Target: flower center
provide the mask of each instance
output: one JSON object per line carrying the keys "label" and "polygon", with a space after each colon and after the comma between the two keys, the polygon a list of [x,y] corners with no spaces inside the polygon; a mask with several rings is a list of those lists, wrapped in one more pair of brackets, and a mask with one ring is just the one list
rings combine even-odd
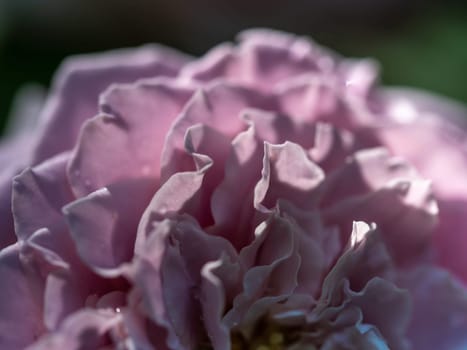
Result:
{"label": "flower center", "polygon": [[237,331],[233,331],[231,335],[231,350],[282,350],[286,349],[291,345],[295,343],[299,340],[299,329],[296,327],[283,327],[267,319],[263,319],[258,322],[250,336],[246,336],[243,332]]}

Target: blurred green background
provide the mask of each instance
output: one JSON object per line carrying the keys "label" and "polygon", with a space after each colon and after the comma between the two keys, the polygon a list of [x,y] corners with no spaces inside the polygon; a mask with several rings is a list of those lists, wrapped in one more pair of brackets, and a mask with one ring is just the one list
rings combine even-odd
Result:
{"label": "blurred green background", "polygon": [[65,56],[77,53],[99,51],[118,47],[139,45],[148,42],[159,42],[198,56],[217,43],[232,39],[240,29],[262,26],[285,30],[312,37],[321,44],[328,46],[347,56],[376,58],[382,64],[382,79],[385,84],[416,86],[439,93],[467,103],[467,1],[374,0],[185,0],[0,0],[0,128],[2,128],[9,113],[15,92],[26,83],[37,83],[48,86],[55,70]]}

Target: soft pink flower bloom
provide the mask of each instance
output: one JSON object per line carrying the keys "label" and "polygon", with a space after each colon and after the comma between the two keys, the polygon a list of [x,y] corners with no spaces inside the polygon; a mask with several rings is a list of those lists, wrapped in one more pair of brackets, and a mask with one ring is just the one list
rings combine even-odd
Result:
{"label": "soft pink flower bloom", "polygon": [[158,46],[73,58],[64,64],[39,116],[35,130],[25,129],[6,142],[0,153],[4,169],[0,178],[0,205],[2,225],[0,261],[0,349],[318,349],[459,349],[467,345],[467,261],[466,254],[467,175],[466,110],[454,103],[419,92],[400,89],[390,90],[377,87],[377,65],[369,60],[346,60],[303,38],[265,30],[242,32],[238,45],[222,44],[197,60]]}

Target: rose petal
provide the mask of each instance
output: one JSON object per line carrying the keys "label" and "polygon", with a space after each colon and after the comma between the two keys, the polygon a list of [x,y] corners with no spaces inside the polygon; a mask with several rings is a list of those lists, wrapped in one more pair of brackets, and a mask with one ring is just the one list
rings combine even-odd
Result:
{"label": "rose petal", "polygon": [[[436,227],[437,221],[438,208],[432,194],[430,183],[426,180],[420,179],[412,167],[405,162],[397,158],[390,157],[384,149],[372,149],[357,152],[352,160],[326,179],[325,187],[322,205],[324,221],[328,223],[339,223],[344,229],[349,226],[352,220],[363,220],[377,223],[381,228],[390,249],[399,262],[410,260],[424,249]],[[339,201],[338,197],[345,198]],[[354,180],[349,183],[348,179]]]}
{"label": "rose petal", "polygon": [[60,69],[55,79],[51,94],[43,111],[41,119],[46,125],[34,154],[33,164],[37,164],[51,156],[71,149],[76,141],[82,124],[86,119],[94,116],[97,112],[99,94],[111,84],[132,82],[143,77],[164,76],[174,76],[187,60],[185,56],[161,46],[147,46],[134,50],[120,50],[103,54],[78,56],[67,60]]}
{"label": "rose petal", "polygon": [[73,202],[64,207],[63,211],[69,227],[71,235],[74,240],[79,254],[86,264],[98,273],[112,275],[119,274],[118,269],[122,263],[129,261],[133,255],[133,248],[135,242],[138,222],[147,204],[150,200],[151,193],[154,187],[153,179],[141,178],[111,185]]}
{"label": "rose petal", "polygon": [[119,316],[113,313],[103,313],[93,310],[84,309],[67,318],[61,326],[59,330],[42,337],[39,341],[27,348],[27,350],[44,350],[48,349],[52,350],[67,349],[73,350],[88,349],[98,349],[106,343],[104,336],[113,328],[118,326],[121,321]]}
{"label": "rose petal", "polygon": [[325,70],[332,66],[332,60],[323,53],[324,50],[310,44],[309,40],[278,32],[265,30],[251,30],[241,33],[238,37],[240,43],[238,47],[227,45],[220,45],[203,57],[195,62],[188,65],[182,72],[182,76],[192,79],[203,81],[212,81],[219,78],[226,79],[244,84],[251,85],[264,90],[268,90],[280,81],[311,71]]}
{"label": "rose petal", "polygon": [[157,81],[152,83],[146,83],[142,82],[132,86],[115,86],[101,96],[101,108],[105,113],[89,120],[84,125],[78,143],[69,166],[69,176],[74,193],[79,197],[105,186],[121,181],[143,177],[159,178],[161,150],[164,144],[166,133],[181,108],[192,94],[192,89],[175,85],[169,82]]}
{"label": "rose petal", "polygon": [[[230,153],[225,162],[224,180],[219,185],[213,193],[211,201],[211,209],[213,217],[215,223],[214,232],[225,237],[238,249],[251,242],[253,229],[252,220],[254,208],[254,187],[261,175],[261,161],[263,154],[263,146],[257,138],[254,129],[251,125],[247,130],[239,134],[232,142],[232,148]],[[239,179],[241,179],[242,186],[238,186]]]}
{"label": "rose petal", "polygon": [[226,305],[234,300],[230,295],[236,295],[235,290],[238,289],[239,265],[234,263],[230,263],[224,254],[219,260],[210,262],[205,264],[201,270],[202,279],[200,299],[206,331],[213,348],[221,350],[229,350],[231,345],[230,336],[230,330],[221,322],[224,314]]}
{"label": "rose petal", "polygon": [[[467,171],[467,140],[465,136],[467,112],[462,106],[448,100],[433,95],[417,92],[409,89],[393,90],[384,90],[384,97],[386,101],[386,113],[393,123],[393,126],[381,130],[383,141],[394,153],[406,158],[414,164],[422,175],[433,180],[435,191],[444,197],[455,197],[467,195],[467,187],[462,177],[452,176],[446,182],[446,174],[459,174]],[[412,126],[417,123],[415,136]]]}
{"label": "rose petal", "polygon": [[19,240],[24,240],[31,236],[37,230],[43,228],[56,232],[61,232],[66,228],[66,224],[62,216],[61,209],[64,205],[74,200],[68,181],[66,174],[66,168],[68,164],[69,157],[69,153],[62,153],[44,162],[37,166],[24,171],[14,179],[12,201],[12,207],[15,223],[15,231]]}
{"label": "rose petal", "polygon": [[[364,327],[366,328],[361,327],[351,327],[346,329],[341,332],[338,332],[334,334],[326,340],[321,349],[324,350],[389,350],[389,348],[385,341],[374,327]],[[301,350],[300,346],[298,349],[293,348],[293,350]],[[303,350],[305,350],[307,345],[304,345]],[[365,330],[360,330],[359,328],[363,328]]]}
{"label": "rose petal", "polygon": [[351,301],[352,305],[357,305],[362,311],[364,322],[372,325],[380,332],[384,335],[384,339],[390,349],[409,349],[409,345],[405,335],[409,324],[411,311],[410,298],[407,291],[398,288],[392,283],[378,277],[371,279],[361,291],[356,293],[350,291]]}
{"label": "rose petal", "polygon": [[440,211],[439,218],[439,225],[434,236],[434,250],[436,257],[436,261],[442,266],[446,268],[467,283],[467,254],[464,253],[467,246],[467,232],[466,228],[467,212],[467,200],[452,200],[443,200],[439,201],[439,207]]}
{"label": "rose petal", "polygon": [[144,311],[154,322],[167,330],[167,344],[170,348],[185,349],[192,349],[199,341],[199,322],[196,322],[197,308],[191,293],[193,285],[185,271],[184,263],[176,244],[171,238],[172,224],[168,219],[156,226],[147,241],[144,251],[140,253],[134,263],[130,278],[133,280],[135,288],[140,291],[144,304]]}
{"label": "rose petal", "polygon": [[448,272],[435,266],[421,266],[413,270],[402,274],[399,282],[402,287],[407,288],[412,296],[413,312],[408,334],[413,350],[432,349],[464,349],[467,345],[467,288]]}
{"label": "rose petal", "polygon": [[[255,233],[256,239],[240,252],[240,263],[246,272],[243,279],[243,290],[235,297],[232,308],[226,315],[224,320],[225,324],[231,327],[243,321],[246,316],[248,324],[253,324],[261,315],[258,310],[265,310],[260,306],[257,311],[252,311],[258,307],[257,303],[273,304],[279,300],[283,300],[294,291],[297,285],[297,276],[300,264],[300,258],[298,254],[298,243],[289,223],[281,217],[271,216],[269,220],[258,227]],[[264,297],[269,300],[261,301]],[[281,244],[277,245],[280,240]]]}
{"label": "rose petal", "polygon": [[220,133],[225,134],[229,139],[233,139],[246,126],[240,117],[240,112],[248,107],[265,107],[270,106],[271,102],[268,98],[256,91],[225,83],[216,83],[198,91],[187,104],[184,110],[174,123],[168,133],[162,157],[162,177],[163,181],[167,180],[171,175],[177,172],[187,170],[183,166],[186,162],[187,157],[184,151],[184,147],[185,135],[189,127],[198,124],[205,124],[209,126]]}
{"label": "rose petal", "polygon": [[306,153],[301,146],[287,141],[287,142],[281,145],[272,145],[265,142],[262,176],[261,180],[257,184],[255,188],[255,193],[254,204],[257,209],[266,210],[275,206],[278,199],[282,199],[290,201],[299,207],[306,208],[310,208],[316,206],[319,197],[313,194],[321,183],[325,176],[323,171],[314,163],[308,158]]}
{"label": "rose petal", "polygon": [[44,327],[42,321],[42,282],[34,277],[34,271],[30,271],[22,263],[19,258],[19,245],[15,244],[0,251],[0,276],[2,283],[0,290],[0,347],[5,349],[18,350],[23,349],[37,339],[44,331]]}

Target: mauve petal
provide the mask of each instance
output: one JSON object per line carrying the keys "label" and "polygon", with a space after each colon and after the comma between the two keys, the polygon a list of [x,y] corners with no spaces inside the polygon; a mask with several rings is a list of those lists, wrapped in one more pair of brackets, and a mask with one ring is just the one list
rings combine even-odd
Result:
{"label": "mauve petal", "polygon": [[[362,325],[359,327],[350,327],[340,332],[337,332],[328,338],[320,349],[323,350],[390,350],[385,340],[374,327],[370,327],[361,331]],[[292,346],[291,350],[304,350],[307,349],[306,344],[303,348],[299,347],[296,349]]]}
{"label": "mauve petal", "polygon": [[390,349],[399,350],[406,350],[410,348],[407,340],[405,334],[410,321],[411,309],[411,302],[409,294],[406,290],[397,288],[394,284],[376,276],[370,280],[360,292],[347,291],[351,300],[351,304],[359,307],[363,314],[363,318],[364,322],[375,326],[376,329],[383,334],[386,342]]}
{"label": "mauve petal", "polygon": [[228,43],[223,43],[213,48],[202,57],[185,65],[185,67],[181,70],[180,75],[181,79],[186,80],[192,80],[204,82],[209,82],[226,77],[233,76],[240,76],[240,71],[241,67],[239,65],[238,59],[235,54],[235,49],[233,45]]}
{"label": "mauve petal", "polygon": [[[318,305],[309,316],[310,321],[327,320],[332,320],[347,309],[356,307],[361,312],[363,321],[375,326],[381,333],[391,349],[409,349],[405,337],[410,317],[410,297],[407,291],[400,289],[390,281],[394,278],[394,268],[378,232],[362,222],[356,222],[347,249],[339,259],[324,281],[322,292]],[[352,326],[352,319],[347,319],[347,326]]]}
{"label": "mauve petal", "polygon": [[202,280],[201,284],[200,299],[202,310],[203,319],[207,335],[212,344],[213,349],[218,350],[229,350],[231,345],[229,328],[222,323],[222,319],[225,311],[225,307],[234,299],[228,295],[236,295],[235,290],[238,289],[239,265],[228,261],[227,257],[224,255],[218,260],[206,263],[203,267],[201,271]]}
{"label": "mauve petal", "polygon": [[284,33],[266,30],[253,30],[240,33],[238,37],[240,40],[239,54],[244,75],[242,77],[247,84],[251,84],[263,89],[269,89],[279,82],[312,71],[317,71],[328,69],[332,64],[330,57],[323,56],[318,47],[313,45],[309,40]]}
{"label": "mauve petal", "polygon": [[274,144],[281,143],[296,137],[297,130],[296,126],[291,119],[287,117],[274,112],[251,108],[247,108],[243,112],[242,118],[248,126],[253,128],[255,134],[258,139]]}
{"label": "mauve petal", "polygon": [[[176,332],[169,339],[169,343],[174,345],[177,341],[173,337],[181,332],[186,332],[182,328],[182,322],[191,329],[199,327],[195,315],[198,305],[193,303],[198,299],[204,311],[200,312],[215,312],[219,301],[203,299],[204,288],[208,288],[209,293],[216,293],[209,284],[203,288],[205,282],[202,275],[203,266],[212,261],[216,261],[220,258],[231,261],[227,270],[231,275],[220,277],[226,290],[222,292],[223,302],[232,301],[234,295],[238,294],[240,266],[237,262],[237,253],[230,243],[223,238],[209,235],[204,232],[193,219],[186,216],[178,218],[174,221],[152,222],[152,231],[148,235],[147,242],[137,253],[135,272],[136,286],[141,289],[146,303],[150,303],[153,321],[168,328],[169,332]],[[178,289],[183,300],[190,305],[194,313],[183,319],[182,315],[186,314],[186,309],[174,306],[179,302],[173,288]],[[190,335],[186,333],[180,341],[184,342],[197,340],[189,340]],[[152,248],[152,244],[157,244],[157,251]],[[158,279],[163,279],[164,284],[158,284]],[[181,288],[182,280],[185,286]],[[147,294],[152,290],[151,295]]]}
{"label": "mauve petal", "polygon": [[163,147],[167,131],[184,104],[192,94],[192,88],[178,86],[168,81],[155,80],[154,82],[141,82],[137,84],[128,86],[114,86],[101,96],[101,110],[105,113],[89,120],[85,123],[71,161],[69,169],[69,175],[74,193],[78,196],[83,196],[102,187],[122,180],[146,177],[159,178],[161,151]]}
{"label": "mauve petal", "polygon": [[[325,226],[322,221],[320,212],[301,209],[286,201],[278,200],[278,209],[282,216],[288,219],[294,226],[294,230],[298,233],[300,241],[299,247],[302,260],[300,271],[300,275],[302,275],[303,279],[299,278],[300,284],[299,288],[310,288],[309,283],[314,286],[320,286],[322,281],[313,273],[311,273],[309,269],[316,271],[321,267],[329,268],[334,263],[337,256],[341,253],[342,247],[339,230],[336,226]],[[316,251],[316,247],[319,247],[320,253]]]}
{"label": "mauve petal", "polygon": [[[406,158],[414,164],[422,175],[433,180],[435,190],[442,198],[463,196],[467,196],[467,187],[462,177],[454,175],[467,172],[467,139],[465,135],[467,128],[467,108],[461,105],[443,98],[408,89],[394,90],[384,90],[383,96],[386,100],[385,113],[392,123],[392,127],[388,127],[381,130],[383,141],[394,153]],[[454,174],[446,181],[446,172]]]}
{"label": "mauve petal", "polygon": [[[361,111],[355,113],[354,109],[355,107],[353,101],[348,101],[339,89],[339,84],[332,80],[332,78],[311,76],[289,81],[278,88],[275,94],[279,110],[288,116],[298,124],[312,124],[318,122],[322,122],[329,123],[338,128],[359,132],[372,125],[371,116]],[[368,144],[372,140],[365,137],[361,140]]]}
{"label": "mauve petal", "polygon": [[386,113],[396,125],[392,127],[381,130],[383,140],[391,150],[405,157],[415,164],[421,173],[428,178],[432,179],[434,191],[439,199],[440,225],[434,235],[434,249],[441,264],[449,269],[462,279],[467,280],[467,270],[464,263],[467,233],[464,228],[466,224],[465,213],[467,209],[467,187],[463,174],[467,173],[467,139],[465,135],[467,112],[466,107],[444,98],[408,89],[390,89],[384,91]]}
{"label": "mauve petal", "polygon": [[359,290],[363,288],[372,277],[380,277],[385,278],[392,277],[391,272],[393,268],[391,260],[388,255],[379,233],[372,227],[365,223],[361,222],[354,222],[352,231],[347,249],[343,253],[336,262],[324,280],[322,287],[322,293],[320,298],[326,301],[323,306],[325,308],[327,304],[334,305],[340,302],[342,297],[340,291],[341,286],[346,279],[350,280],[352,290]]}
{"label": "mauve petal", "polygon": [[28,347],[27,350],[60,350],[65,349],[70,350],[93,349],[98,349],[106,343],[105,335],[113,328],[118,327],[121,322],[121,317],[117,314],[110,312],[105,313],[89,309],[83,309],[67,318],[56,332],[50,333],[41,338],[38,342]]}
{"label": "mauve petal", "polygon": [[83,287],[81,283],[77,283],[70,274],[49,274],[46,281],[46,285],[44,293],[44,322],[48,330],[51,331],[57,330],[61,322],[69,315],[73,312],[84,306],[84,300],[87,295],[83,295]]}
{"label": "mauve petal", "polygon": [[40,120],[45,124],[45,130],[41,135],[39,144],[35,151],[33,162],[35,164],[55,154],[71,149],[76,141],[82,125],[86,119],[94,116],[98,110],[98,95],[112,83],[129,83],[145,77],[164,76],[174,76],[183,65],[188,61],[186,57],[170,49],[154,45],[128,50],[119,50],[102,54],[83,55],[70,58],[62,65],[54,81],[51,93],[46,104]]}
{"label": "mauve petal", "polygon": [[16,241],[11,205],[12,185],[12,179],[27,167],[31,161],[31,157],[37,138],[37,119],[44,100],[43,92],[40,88],[33,86],[26,86],[19,91],[15,97],[14,103],[12,107],[12,111],[4,133],[3,139],[0,146],[0,226],[2,229],[0,236],[0,249],[12,244]]}
{"label": "mauve petal", "polygon": [[225,83],[216,83],[197,91],[168,132],[161,163],[162,169],[162,180],[165,181],[169,177],[176,172],[192,169],[186,168],[187,156],[184,151],[185,135],[189,127],[198,124],[205,124],[232,139],[240,132],[244,129],[246,125],[240,117],[240,112],[248,107],[254,107],[263,108],[271,107],[271,100],[265,96],[256,91]]}
{"label": "mauve petal", "polygon": [[205,170],[203,171],[178,173],[173,175],[169,180],[165,182],[162,186],[156,193],[142,215],[138,226],[135,247],[135,251],[138,252],[145,249],[145,243],[149,234],[153,228],[153,224],[154,220],[161,220],[166,217],[171,217],[175,216],[179,213],[197,213],[198,196],[204,177]]}
{"label": "mauve petal", "polygon": [[199,342],[200,326],[196,321],[198,314],[198,308],[192,297],[192,292],[194,285],[187,274],[183,259],[178,248],[176,240],[172,238],[174,229],[172,221],[165,220],[155,225],[143,249],[135,259],[130,274],[133,285],[142,295],[144,311],[153,322],[167,330],[167,346],[172,349],[192,349]]}
{"label": "mauve petal", "polygon": [[43,229],[37,230],[31,237],[24,241],[20,242],[21,246],[20,252],[22,261],[34,265],[35,268],[44,279],[46,278],[49,272],[57,270],[69,270],[69,262],[64,259],[69,257],[73,251],[73,249],[67,236],[53,235],[48,229],[44,228]]}
{"label": "mauve petal", "polygon": [[[231,327],[241,322],[246,316],[258,319],[261,315],[257,312],[248,315],[257,302],[261,303],[262,298],[274,297],[271,303],[275,303],[278,299],[284,299],[294,291],[297,285],[297,277],[300,264],[300,258],[298,254],[298,245],[290,224],[284,219],[277,216],[271,216],[269,220],[263,223],[257,228],[254,241],[240,252],[240,264],[246,272],[243,279],[243,290],[235,297],[232,308],[225,316],[225,324]],[[276,242],[281,242],[280,246]],[[249,319],[249,323],[254,321]]]}
{"label": "mauve petal", "polygon": [[339,64],[338,71],[342,76],[342,80],[345,81],[345,89],[347,94],[354,95],[364,101],[372,91],[379,77],[379,67],[376,61],[369,59],[362,59],[356,60],[348,59],[343,61]]}
{"label": "mauve petal", "polygon": [[[198,219],[199,223],[204,226],[212,222],[209,205],[211,195],[213,188],[222,176],[222,159],[231,147],[228,140],[221,134],[209,127],[197,124],[188,129],[185,138],[185,147],[186,155],[191,157],[192,167],[195,171],[178,172],[171,176],[157,191],[144,212],[139,223],[135,247],[136,251],[143,248],[147,234],[152,228],[152,221],[182,214],[188,214]],[[214,165],[214,160],[220,162]],[[216,150],[210,149],[214,146]],[[209,153],[209,156],[202,153]]]}
{"label": "mauve petal", "polygon": [[153,345],[148,337],[147,331],[146,320],[140,314],[129,308],[126,307],[121,310],[122,315],[127,338],[125,339],[129,348],[131,349],[144,350],[155,350],[160,349]]}
{"label": "mauve petal", "polygon": [[349,156],[356,150],[358,144],[353,134],[345,130],[336,128],[330,124],[319,122],[315,124],[313,141],[313,145],[309,152],[310,158],[320,166],[324,171],[329,172],[337,168],[344,163]]}
{"label": "mauve petal", "polygon": [[93,293],[102,294],[102,282],[86,268],[82,264],[76,253],[75,246],[67,232],[52,232],[44,228],[37,231],[21,244],[21,260],[34,268],[36,275],[45,281],[43,315],[44,323],[49,331],[55,330],[62,320],[71,313],[84,306],[86,297]]}
{"label": "mauve petal", "polygon": [[410,259],[424,248],[429,241],[437,223],[438,208],[432,194],[430,182],[420,178],[413,168],[399,158],[390,157],[385,149],[371,149],[357,152],[349,162],[326,179],[325,187],[323,217],[325,222],[348,226],[352,220],[363,220],[377,223],[381,228],[391,251],[399,261]]}
{"label": "mauve petal", "polygon": [[67,205],[63,209],[69,228],[79,254],[86,264],[98,273],[109,275],[119,274],[118,269],[122,263],[129,261],[132,257],[138,222],[150,198],[155,185],[153,179],[142,178],[113,184],[92,193]]}
{"label": "mauve petal", "polygon": [[211,198],[213,193],[224,177],[224,161],[227,157],[231,149],[230,139],[221,133],[210,127],[202,124],[198,124],[187,129],[185,140],[185,148],[187,153],[191,155],[198,171],[202,171],[205,166],[209,164],[209,171],[206,171],[199,196],[196,213],[192,213],[197,219],[201,226],[206,227],[212,225],[214,220],[211,211]]}
{"label": "mauve petal", "polygon": [[174,226],[176,231],[173,235],[173,239],[177,240],[177,246],[181,254],[186,265],[186,270],[192,280],[199,285],[201,276],[200,274],[203,267],[207,262],[216,260],[224,256],[236,262],[238,258],[236,251],[229,241],[221,237],[210,235],[205,232],[199,227],[197,223],[192,221],[187,218],[179,218]]}
{"label": "mauve petal", "polygon": [[437,262],[467,283],[467,254],[465,254],[467,243],[467,199],[438,200],[440,210],[439,219],[439,225],[434,236],[434,249]]}
{"label": "mauve petal", "polygon": [[267,210],[275,207],[278,199],[288,200],[297,206],[303,208],[309,208],[316,207],[319,198],[316,194],[317,189],[324,179],[325,175],[321,168],[309,159],[305,151],[300,145],[288,141],[280,145],[272,145],[265,142],[264,151],[262,177],[255,187],[255,193],[254,204],[257,209],[262,210]]}
{"label": "mauve petal", "polygon": [[[247,130],[239,134],[232,142],[232,146],[231,151],[225,162],[224,178],[212,195],[211,204],[211,209],[215,225],[214,232],[227,238],[238,249],[251,242],[254,227],[251,221],[254,209],[254,186],[261,177],[261,169],[264,145],[256,138],[254,127],[250,126]],[[242,186],[237,186],[240,178]]]}
{"label": "mauve petal", "polygon": [[35,231],[42,228],[46,228],[54,232],[60,232],[66,229],[66,225],[61,212],[61,208],[66,204],[74,200],[66,173],[69,157],[69,151],[55,156],[37,166],[25,170],[13,180],[12,208],[15,224],[15,231],[19,240],[24,240],[31,236]]}
{"label": "mauve petal", "polygon": [[225,44],[220,45],[209,52],[202,58],[186,66],[181,75],[187,78],[206,82],[218,79],[226,79],[265,90],[269,90],[275,85],[283,80],[310,72],[329,71],[334,65],[330,56],[325,54],[323,50],[306,39],[272,30],[249,30],[238,35],[239,45],[235,46]]}
{"label": "mauve petal", "polygon": [[5,349],[18,350],[23,349],[37,339],[45,331],[42,321],[42,282],[34,276],[34,271],[30,270],[21,261],[19,257],[19,243],[0,250],[0,276],[2,283],[0,290],[0,348]]}
{"label": "mauve petal", "polygon": [[420,266],[414,270],[402,274],[399,283],[402,287],[407,288],[412,296],[413,312],[408,334],[413,350],[435,349],[458,350],[466,348],[467,344],[467,287],[448,272],[435,266]]}

